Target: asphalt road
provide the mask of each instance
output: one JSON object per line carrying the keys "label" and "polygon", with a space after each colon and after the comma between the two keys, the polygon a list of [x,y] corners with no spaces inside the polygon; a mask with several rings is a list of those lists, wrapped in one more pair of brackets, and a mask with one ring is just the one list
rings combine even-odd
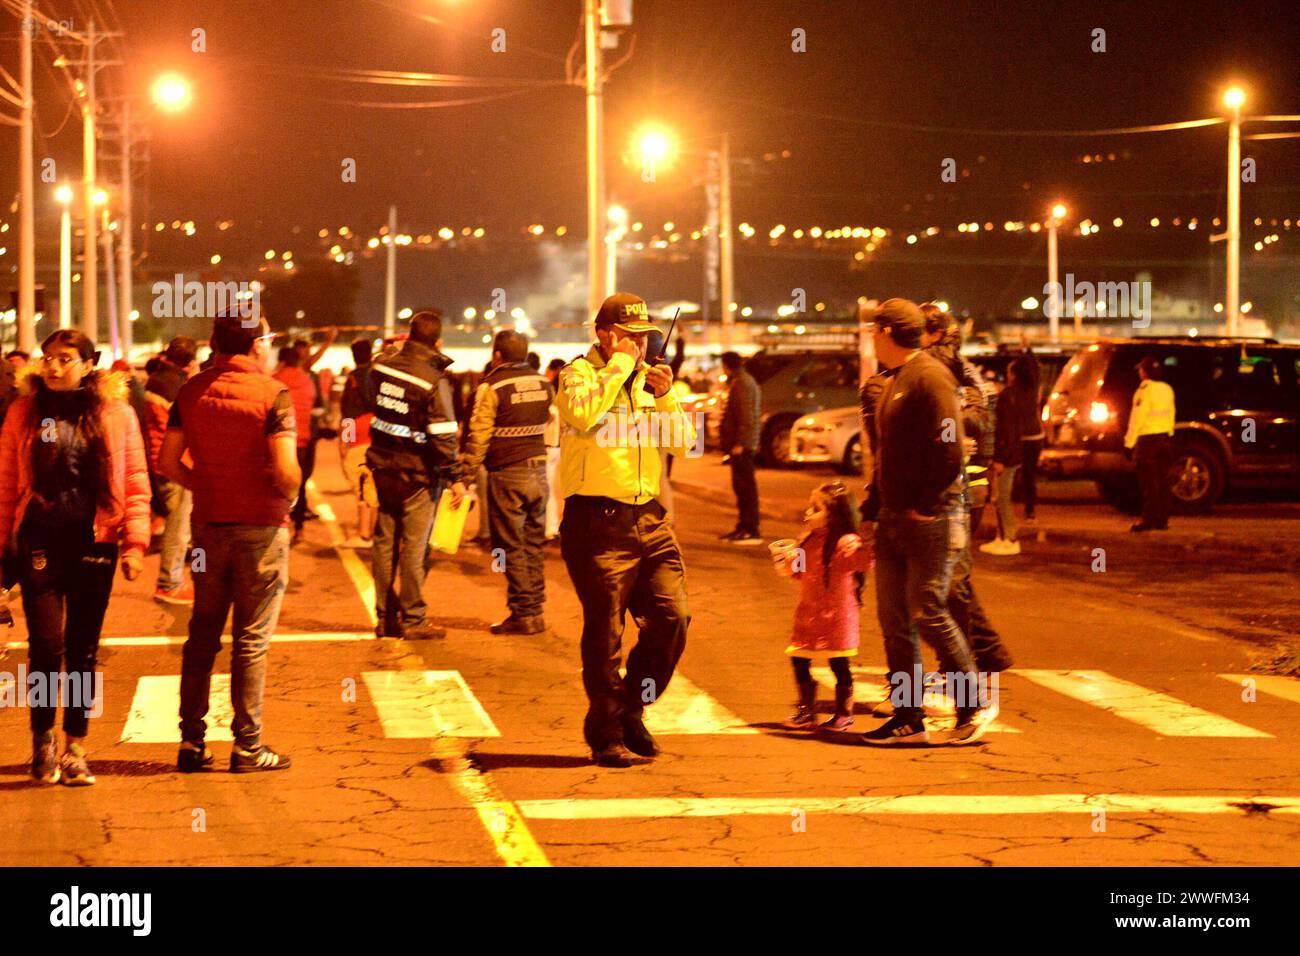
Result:
{"label": "asphalt road", "polygon": [[[795,585],[772,574],[765,548],[737,548],[718,541],[735,516],[715,499],[726,471],[708,458],[679,464],[676,520],[688,567],[693,623],[678,679],[650,712],[666,753],[651,765],[624,770],[594,769],[582,744],[577,604],[557,551],[547,556],[549,634],[525,638],[491,636],[486,625],[504,614],[504,583],[486,554],[470,546],[436,564],[425,587],[435,620],[451,629],[447,640],[408,645],[370,638],[366,565],[332,546],[343,529],[330,520],[313,521],[291,559],[291,585],[270,659],[265,740],[291,753],[296,765],[286,773],[236,777],[225,772],[221,694],[213,693],[217,773],[175,774],[175,683],[188,613],[151,602],[155,556],[138,582],[118,581],[106,624],[104,716],[91,724],[90,759],[100,782],[90,789],[38,788],[27,779],[27,713],[0,707],[0,864],[315,865],[848,865],[879,866],[1296,864],[1300,842],[1300,680],[1283,674],[1288,636],[1296,631],[1292,572],[1237,551],[1235,560],[1174,542],[1129,546],[1118,526],[1095,532],[1107,553],[1107,571],[1092,571],[1092,548],[1050,529],[1097,505],[1050,503],[1043,507],[1044,541],[1030,541],[1019,559],[977,559],[977,585],[1018,664],[1000,682],[1002,716],[981,746],[880,752],[845,740],[799,739],[778,729],[793,696],[785,646],[796,598]],[[883,657],[869,586],[863,611],[859,729],[869,728]],[[316,481],[323,512],[351,515],[335,457],[323,448]],[[763,488],[774,513],[801,508],[807,492],[782,483],[814,481],[817,476],[763,472]],[[775,516],[764,523],[768,539],[792,535],[795,523]],[[14,672],[26,653],[15,646],[0,667]]]}

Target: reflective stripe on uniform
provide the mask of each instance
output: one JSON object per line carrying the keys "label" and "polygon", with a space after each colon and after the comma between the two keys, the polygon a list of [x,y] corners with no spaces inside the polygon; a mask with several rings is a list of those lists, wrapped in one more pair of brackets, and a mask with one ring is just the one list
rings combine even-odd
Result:
{"label": "reflective stripe on uniform", "polygon": [[492,432],[492,437],[503,438],[529,437],[543,435],[546,428],[545,423],[536,425],[495,427]]}
{"label": "reflective stripe on uniform", "polygon": [[455,421],[440,422],[432,423],[427,426],[427,432],[432,435],[453,434],[457,432],[458,426]]}
{"label": "reflective stripe on uniform", "polygon": [[410,438],[412,434],[409,427],[396,423],[392,423],[382,419],[377,418],[372,421],[371,429],[402,438]]}
{"label": "reflective stripe on uniform", "polygon": [[382,364],[375,363],[371,365],[371,371],[390,376],[415,385],[425,390],[433,389],[432,383],[406,372],[401,371]]}

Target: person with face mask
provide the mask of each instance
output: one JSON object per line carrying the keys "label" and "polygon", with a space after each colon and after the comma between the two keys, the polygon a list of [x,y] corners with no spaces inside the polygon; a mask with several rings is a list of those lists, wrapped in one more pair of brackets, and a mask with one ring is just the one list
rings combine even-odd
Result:
{"label": "person with face mask", "polygon": [[[118,562],[128,581],[139,576],[149,538],[150,485],[143,443],[136,414],[127,403],[124,376],[95,370],[95,346],[82,332],[63,328],[45,339],[36,373],[25,377],[26,394],[13,403],[0,434],[0,545],[6,555],[5,585],[19,583],[27,623],[30,664],[27,692],[33,741],[32,775],[40,784],[94,785],[84,748],[99,682],[95,670],[100,635]],[[53,729],[60,695],[63,703],[64,752],[58,756]]]}
{"label": "person with face mask", "polygon": [[[584,687],[589,701],[583,732],[596,764],[608,767],[631,767],[633,755],[652,759],[660,749],[642,721],[644,708],[665,693],[685,644],[689,620],[683,559],[660,497],[663,466],[660,450],[683,456],[696,445],[696,429],[672,390],[672,371],[667,364],[646,365],[647,337],[657,328],[649,322],[646,302],[634,294],[618,293],[605,300],[595,318],[596,344],[561,371],[556,403],[562,421],[560,479],[565,501],[560,550],[583,609],[581,648]],[[627,657],[626,679],[620,676],[622,632],[628,611],[637,619],[640,638]]]}
{"label": "person with face mask", "polygon": [[194,606],[182,655],[178,768],[182,772],[207,771],[214,761],[205,746],[212,669],[233,604],[231,679],[233,749],[229,767],[235,774],[288,769],[291,761],[262,742],[262,704],[269,646],[287,584],[290,509],[298,493],[301,476],[296,447],[297,427],[292,402],[285,385],[269,376],[272,335],[264,320],[235,311],[215,319],[212,336],[214,359],[210,367],[188,380],[177,394],[159,455],[159,471],[193,492],[192,531],[195,550],[203,556],[203,571],[194,574]]}

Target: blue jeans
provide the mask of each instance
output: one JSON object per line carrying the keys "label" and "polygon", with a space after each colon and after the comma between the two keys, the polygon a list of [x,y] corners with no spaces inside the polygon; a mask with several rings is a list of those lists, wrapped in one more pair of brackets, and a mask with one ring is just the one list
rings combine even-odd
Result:
{"label": "blue jeans", "polygon": [[545,595],[544,558],[543,554],[545,516],[548,491],[544,459],[531,462],[526,461],[488,472],[489,493],[488,508],[492,547],[504,551],[507,600],[510,614],[517,619],[542,615]]}
{"label": "blue jeans", "polygon": [[954,569],[967,545],[967,514],[960,496],[952,496],[934,518],[916,518],[883,509],[878,518],[875,537],[877,614],[884,640],[891,684],[906,691],[906,703],[894,705],[898,717],[915,721],[923,715],[919,674],[923,669],[918,633],[937,652],[940,667],[947,675],[962,674],[974,687],[975,667],[968,642],[948,611],[948,595]]}
{"label": "blue jeans", "polygon": [[190,546],[192,499],[192,493],[178,482],[159,478],[160,496],[168,510],[161,549],[161,559],[157,585],[158,590],[173,590],[184,585],[184,569],[185,559]]}
{"label": "blue jeans", "polygon": [[1015,475],[1019,467],[1018,465],[1006,465],[994,478],[996,490],[996,510],[998,521],[998,537],[1010,542],[1017,540],[1017,524],[1012,496]]}
{"label": "blue jeans", "polygon": [[200,743],[205,739],[211,674],[227,618],[233,605],[231,670],[232,734],[237,745],[250,750],[260,746],[262,706],[268,647],[278,619],[287,580],[289,537],[287,528],[255,525],[207,525],[195,528],[196,558],[193,569],[195,603],[182,656],[180,727],[183,740]]}
{"label": "blue jeans", "polygon": [[[412,628],[424,622],[428,607],[422,594],[426,573],[426,560],[439,488],[429,488],[426,484],[397,480],[386,471],[375,472],[379,505],[372,546],[372,570],[375,586],[377,629],[384,634],[397,637],[406,628]],[[400,592],[394,589],[394,580],[400,573]]]}

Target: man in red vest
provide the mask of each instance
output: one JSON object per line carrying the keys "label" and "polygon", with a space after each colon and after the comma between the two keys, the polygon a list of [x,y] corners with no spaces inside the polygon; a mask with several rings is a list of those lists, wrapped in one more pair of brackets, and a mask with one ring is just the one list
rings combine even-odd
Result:
{"label": "man in red vest", "polygon": [[[261,718],[268,649],[287,582],[288,514],[298,492],[301,474],[297,458],[294,410],[286,387],[268,375],[272,337],[264,320],[235,312],[215,319],[212,337],[213,363],[186,383],[177,395],[159,458],[159,470],[193,492],[192,526],[195,549],[193,572],[195,603],[183,652],[180,696],[181,736],[178,769],[183,772],[207,770],[214,760],[204,746],[212,669],[228,614],[233,606],[231,695],[233,708],[231,771],[238,773],[288,769],[291,760],[261,742]],[[188,450],[193,466],[182,460]]]}

